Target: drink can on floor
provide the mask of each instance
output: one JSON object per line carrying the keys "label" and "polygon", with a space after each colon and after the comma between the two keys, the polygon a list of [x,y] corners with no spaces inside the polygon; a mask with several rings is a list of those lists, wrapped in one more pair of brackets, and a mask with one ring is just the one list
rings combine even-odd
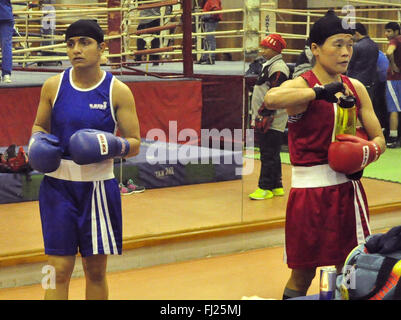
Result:
{"label": "drink can on floor", "polygon": [[332,267],[325,267],[321,269],[320,274],[320,289],[319,300],[330,300],[334,299],[335,294],[336,278],[337,273],[336,268]]}

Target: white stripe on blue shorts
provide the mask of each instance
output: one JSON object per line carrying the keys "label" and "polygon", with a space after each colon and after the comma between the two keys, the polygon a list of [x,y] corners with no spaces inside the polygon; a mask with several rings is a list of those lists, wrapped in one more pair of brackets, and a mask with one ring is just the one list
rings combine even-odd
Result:
{"label": "white stripe on blue shorts", "polygon": [[[118,254],[116,243],[112,227],[107,203],[107,199],[105,190],[104,181],[93,181],[93,189],[91,203],[91,217],[92,221],[91,225],[93,254],[97,254],[101,253],[106,254]],[[98,226],[100,226],[100,237],[98,237]],[[103,252],[98,251],[100,246],[103,247]],[[97,243],[100,239],[101,243]]]}

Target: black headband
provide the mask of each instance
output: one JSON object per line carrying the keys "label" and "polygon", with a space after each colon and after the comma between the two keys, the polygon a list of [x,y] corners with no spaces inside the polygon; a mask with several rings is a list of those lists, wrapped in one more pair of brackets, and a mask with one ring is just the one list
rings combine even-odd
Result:
{"label": "black headband", "polygon": [[102,43],[104,40],[104,36],[103,32],[101,28],[96,21],[97,20],[88,20],[82,19],[73,23],[67,28],[65,36],[65,40],[66,42],[69,38],[79,36],[83,36],[92,38],[98,42],[98,43]]}
{"label": "black headband", "polygon": [[335,15],[334,11],[329,10],[326,15],[315,22],[311,29],[310,34],[310,43],[315,43],[321,46],[325,41],[325,40],[331,36],[342,33],[349,34],[353,35],[356,31],[350,27],[352,26],[346,26],[344,27],[342,19],[341,19]]}

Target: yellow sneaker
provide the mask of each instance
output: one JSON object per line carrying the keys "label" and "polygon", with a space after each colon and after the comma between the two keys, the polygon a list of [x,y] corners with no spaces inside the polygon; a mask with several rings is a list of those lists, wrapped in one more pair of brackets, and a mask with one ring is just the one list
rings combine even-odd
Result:
{"label": "yellow sneaker", "polygon": [[274,188],[276,189],[272,189],[272,192],[274,196],[284,196],[285,193],[283,188]]}
{"label": "yellow sneaker", "polygon": [[274,195],[273,195],[272,191],[268,190],[264,190],[259,188],[257,190],[250,194],[249,195],[250,199],[257,200],[261,200],[273,198]]}
{"label": "yellow sneaker", "polygon": [[7,74],[3,76],[3,82],[6,83],[11,83],[12,81],[10,75]]}

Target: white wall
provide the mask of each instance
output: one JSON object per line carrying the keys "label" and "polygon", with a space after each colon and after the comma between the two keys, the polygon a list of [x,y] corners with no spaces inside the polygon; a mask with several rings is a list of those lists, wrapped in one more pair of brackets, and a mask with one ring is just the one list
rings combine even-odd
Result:
{"label": "white wall", "polygon": [[242,8],[244,4],[243,0],[222,0],[222,5],[223,9],[229,9]]}

